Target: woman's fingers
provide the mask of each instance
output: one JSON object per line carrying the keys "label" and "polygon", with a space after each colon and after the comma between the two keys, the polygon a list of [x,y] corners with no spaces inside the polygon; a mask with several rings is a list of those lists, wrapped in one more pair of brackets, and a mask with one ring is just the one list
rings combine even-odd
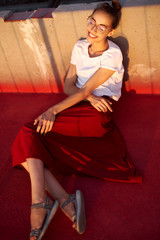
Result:
{"label": "woman's fingers", "polygon": [[46,121],[44,131],[43,133],[46,134],[48,131],[50,125],[50,121]]}
{"label": "woman's fingers", "polygon": [[107,112],[108,110],[112,112],[113,112],[112,107],[111,109],[112,102],[109,100],[103,97],[97,96],[96,96],[92,94],[92,96],[89,101],[90,101],[91,105],[97,110],[101,112]]}
{"label": "woman's fingers", "polygon": [[51,121],[50,124],[48,131],[51,131],[53,127],[54,121]]}
{"label": "woman's fingers", "polygon": [[48,132],[49,126],[49,121],[44,120],[46,119],[41,119],[38,124],[36,131],[41,134],[46,133]]}
{"label": "woman's fingers", "polygon": [[36,125],[38,123],[36,131],[41,134],[45,134],[50,131],[51,131],[52,128],[54,123],[55,117],[53,114],[51,116],[49,112],[48,115],[48,116],[45,114],[47,113],[40,115],[36,120],[35,118],[34,125]]}
{"label": "woman's fingers", "polygon": [[48,120],[42,119],[44,120],[40,120],[38,125],[37,128],[37,132],[39,132],[41,134],[45,134],[50,131],[51,128],[52,130],[51,126],[53,126],[53,122],[52,122]]}
{"label": "woman's fingers", "polygon": [[51,130],[53,126],[53,121],[47,121],[46,123],[46,127],[44,133],[45,134],[50,131],[51,131]]}
{"label": "woman's fingers", "polygon": [[101,107],[95,106],[94,107],[95,109],[100,112],[103,111],[99,108]]}
{"label": "woman's fingers", "polygon": [[33,124],[36,125],[38,123],[38,119],[35,119]]}
{"label": "woman's fingers", "polygon": [[100,111],[105,112],[107,112],[107,108],[105,104],[104,103],[100,103],[98,106],[98,109],[99,107]]}
{"label": "woman's fingers", "polygon": [[102,103],[104,104],[106,111],[108,110],[112,112],[113,112],[113,111],[110,105],[113,103],[108,100],[107,101],[104,99],[102,99]]}
{"label": "woman's fingers", "polygon": [[41,115],[34,120],[34,125],[36,125],[39,121],[41,117]]}
{"label": "woman's fingers", "polygon": [[45,131],[47,122],[44,118],[43,120],[42,127],[41,126],[40,134],[43,134]]}
{"label": "woman's fingers", "polygon": [[40,132],[41,129],[43,125],[43,119],[40,119],[38,123],[38,125],[36,131],[39,132]]}
{"label": "woman's fingers", "polygon": [[107,103],[105,99],[101,99],[101,100],[97,102],[98,103],[93,106],[99,111],[103,112],[107,112],[108,110],[112,112],[113,111],[109,103],[108,102]]}
{"label": "woman's fingers", "polygon": [[107,112],[107,107],[103,104],[99,102],[97,104],[93,105],[94,108],[100,112]]}

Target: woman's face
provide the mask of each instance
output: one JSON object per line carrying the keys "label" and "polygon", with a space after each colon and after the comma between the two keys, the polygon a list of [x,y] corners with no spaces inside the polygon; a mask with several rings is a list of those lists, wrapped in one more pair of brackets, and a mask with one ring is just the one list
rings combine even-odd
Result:
{"label": "woman's face", "polygon": [[87,26],[87,38],[88,42],[92,43],[96,43],[105,42],[107,38],[107,36],[111,36],[113,34],[112,23],[112,17],[108,14],[102,11],[98,11],[98,10],[89,18]]}

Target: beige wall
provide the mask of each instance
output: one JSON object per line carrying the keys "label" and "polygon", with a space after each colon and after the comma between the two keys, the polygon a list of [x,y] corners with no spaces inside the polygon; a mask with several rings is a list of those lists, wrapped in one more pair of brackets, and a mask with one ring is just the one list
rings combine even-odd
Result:
{"label": "beige wall", "polygon": [[[4,21],[4,17],[7,13],[1,12],[0,25],[0,92],[55,92],[62,91],[63,85],[63,80],[66,72],[69,65],[72,48],[75,42],[80,38],[85,36],[86,32],[85,28],[87,15],[88,16],[97,4],[94,3],[90,4],[79,4],[59,6],[52,14],[53,18],[33,18],[22,21]],[[125,76],[127,90],[134,90],[138,93],[148,93],[153,94],[160,93],[160,82],[159,78],[160,70],[159,58],[160,54],[160,37],[159,33],[160,18],[159,20],[160,5],[147,5],[145,6],[123,7],[121,23],[114,35],[114,40],[121,48],[124,55],[124,64],[127,70]]]}

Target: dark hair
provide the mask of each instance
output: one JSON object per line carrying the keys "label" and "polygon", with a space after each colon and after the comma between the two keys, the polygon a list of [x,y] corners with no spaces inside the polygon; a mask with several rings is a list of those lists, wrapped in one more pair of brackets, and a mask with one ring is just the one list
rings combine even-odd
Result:
{"label": "dark hair", "polygon": [[96,9],[95,8],[92,14],[92,15],[97,11],[102,11],[106,13],[110,14],[113,20],[112,21],[112,25],[113,29],[117,28],[118,25],[120,21],[121,15],[121,3],[120,5],[119,1],[115,0],[112,0],[112,5],[108,4],[110,3],[105,3],[98,5]]}

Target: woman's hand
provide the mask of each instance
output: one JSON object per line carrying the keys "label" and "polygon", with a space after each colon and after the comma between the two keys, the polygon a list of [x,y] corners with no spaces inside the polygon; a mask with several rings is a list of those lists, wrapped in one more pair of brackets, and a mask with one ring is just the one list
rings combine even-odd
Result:
{"label": "woman's hand", "polygon": [[112,104],[112,102],[103,97],[96,96],[93,94],[91,94],[87,99],[94,108],[96,109],[100,112],[107,112],[108,110],[112,112],[113,111],[110,105]]}
{"label": "woman's hand", "polygon": [[37,123],[37,127],[36,131],[40,133],[41,134],[45,134],[50,131],[51,131],[52,128],[55,121],[55,115],[52,109],[50,107],[48,110],[43,113],[35,119],[34,124],[35,126]]}

